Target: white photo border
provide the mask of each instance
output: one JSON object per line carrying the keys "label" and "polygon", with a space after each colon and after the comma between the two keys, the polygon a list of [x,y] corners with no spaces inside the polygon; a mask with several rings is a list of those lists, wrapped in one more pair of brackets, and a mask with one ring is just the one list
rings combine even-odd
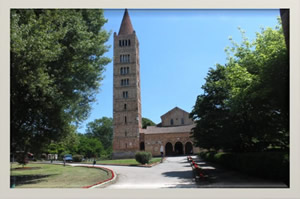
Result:
{"label": "white photo border", "polygon": [[[1,71],[0,76],[0,86],[1,90],[0,105],[1,109],[0,120],[0,147],[2,154],[0,168],[0,198],[20,198],[24,199],[57,198],[70,198],[74,199],[91,198],[125,198],[136,199],[147,198],[151,199],[156,198],[172,199],[183,198],[241,198],[245,199],[250,198],[300,198],[300,149],[299,145],[300,139],[299,131],[300,123],[298,117],[300,110],[299,104],[300,100],[300,41],[299,37],[300,33],[300,0],[193,0],[187,0],[183,1],[177,0],[82,0],[75,1],[69,0],[16,0],[12,1],[6,0],[0,0],[0,20],[1,24],[0,39],[1,43],[0,60]],[[290,157],[290,188],[281,189],[261,188],[236,189],[232,188],[221,189],[215,188],[183,189],[179,189],[137,190],[133,189],[122,190],[94,189],[89,190],[83,189],[10,189],[9,184],[10,176],[9,153],[10,106],[9,67],[10,31],[9,26],[10,22],[9,15],[11,8],[106,8],[111,9],[124,8],[169,9],[221,9],[274,9],[285,8],[290,9],[290,128],[290,144],[291,148]]]}

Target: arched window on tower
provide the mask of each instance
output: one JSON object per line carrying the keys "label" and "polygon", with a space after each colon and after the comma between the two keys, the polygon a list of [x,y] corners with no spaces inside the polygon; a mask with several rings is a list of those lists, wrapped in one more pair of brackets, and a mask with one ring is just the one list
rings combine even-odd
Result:
{"label": "arched window on tower", "polygon": [[128,46],[130,46],[130,40],[128,40]]}

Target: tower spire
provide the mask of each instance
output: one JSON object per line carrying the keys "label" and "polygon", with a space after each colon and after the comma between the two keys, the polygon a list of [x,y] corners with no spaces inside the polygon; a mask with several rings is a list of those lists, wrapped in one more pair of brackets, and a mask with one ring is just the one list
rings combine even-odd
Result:
{"label": "tower spire", "polygon": [[128,11],[126,8],[124,14],[120,28],[118,36],[119,35],[121,35],[132,34],[134,30],[133,29],[130,18],[128,12]]}

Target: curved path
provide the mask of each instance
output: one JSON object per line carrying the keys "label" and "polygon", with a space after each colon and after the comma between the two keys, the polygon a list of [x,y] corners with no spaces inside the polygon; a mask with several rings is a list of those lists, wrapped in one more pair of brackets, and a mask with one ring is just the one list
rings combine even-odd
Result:
{"label": "curved path", "polygon": [[[209,180],[203,181],[197,184],[195,183],[192,170],[190,165],[187,161],[186,156],[181,156],[179,157],[167,157],[163,163],[149,168],[145,167],[123,166],[101,165],[114,171],[117,175],[117,179],[114,184],[107,185],[105,188],[110,189],[144,189],[167,188],[239,188],[286,188],[287,186],[280,182],[276,182],[248,176],[237,172],[228,170],[207,164],[206,162],[199,160],[197,162],[209,175]],[[196,156],[192,157],[196,159]]]}
{"label": "curved path", "polygon": [[193,175],[192,170],[190,164],[186,161],[186,157],[167,157],[163,163],[149,168],[141,167],[135,167],[113,166],[104,166],[113,170],[117,173],[118,177],[117,182],[107,187],[107,188],[112,189],[132,188],[136,189],[141,188],[182,188],[195,186],[195,182],[193,180]]}

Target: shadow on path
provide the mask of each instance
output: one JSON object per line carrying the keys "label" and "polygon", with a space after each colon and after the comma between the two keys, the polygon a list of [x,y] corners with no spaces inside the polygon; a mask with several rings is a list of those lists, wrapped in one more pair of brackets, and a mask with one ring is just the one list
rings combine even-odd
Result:
{"label": "shadow on path", "polygon": [[169,171],[171,172],[166,172],[162,173],[164,176],[169,177],[174,177],[182,179],[189,179],[189,180],[193,178],[193,175],[192,171]]}

